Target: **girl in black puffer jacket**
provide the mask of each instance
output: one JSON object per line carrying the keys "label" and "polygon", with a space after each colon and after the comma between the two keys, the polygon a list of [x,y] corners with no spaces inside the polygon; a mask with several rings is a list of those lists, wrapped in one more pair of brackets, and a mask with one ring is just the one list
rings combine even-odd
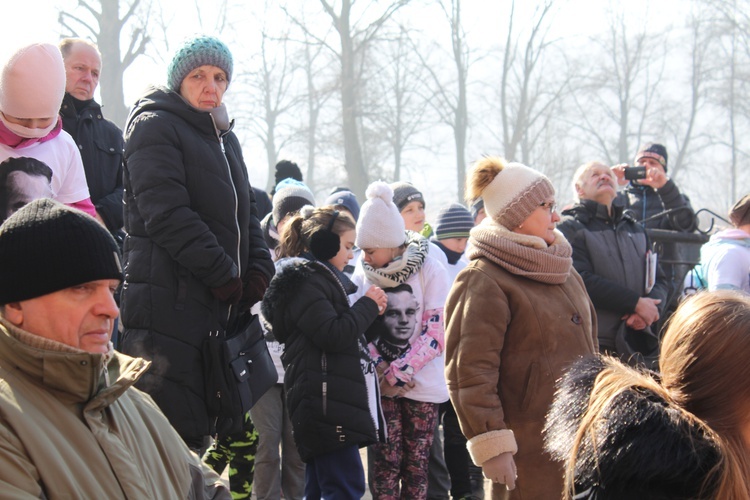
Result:
{"label": "girl in black puffer jacket", "polygon": [[365,332],[386,307],[387,297],[379,287],[371,287],[364,296],[350,306],[347,295],[357,289],[342,272],[351,257],[355,239],[355,224],[348,216],[330,208],[315,209],[307,206],[284,226],[279,255],[290,260],[272,281],[262,304],[263,314],[275,338],[284,345],[283,363],[286,370],[284,384],[296,445],[306,465],[305,498],[361,498],[365,492],[364,472],[358,449],[383,439],[384,427],[380,409],[377,377],[366,346],[368,342]]}

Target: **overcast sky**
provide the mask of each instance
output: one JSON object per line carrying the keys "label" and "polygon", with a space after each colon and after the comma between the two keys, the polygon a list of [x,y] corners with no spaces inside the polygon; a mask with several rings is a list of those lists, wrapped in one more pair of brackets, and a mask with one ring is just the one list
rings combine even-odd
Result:
{"label": "overcast sky", "polygon": [[[275,6],[280,2],[271,2],[275,17],[263,13],[263,0],[232,1],[230,20],[235,28],[231,32],[215,33],[216,13],[212,3],[195,0],[150,0],[160,12],[168,26],[166,38],[170,48],[165,50],[163,40],[153,44],[149,57],[140,57],[125,74],[125,103],[133,103],[147,85],[155,83],[164,83],[166,79],[166,66],[176,45],[186,36],[200,32],[216,34],[227,42],[234,54],[236,71],[241,71],[251,55],[262,24],[273,28],[278,25],[280,33],[287,21]],[[76,0],[4,0],[4,24],[0,52],[27,43],[42,41],[55,43],[59,40],[61,28],[58,22],[59,10],[67,10],[84,16]],[[576,41],[585,44],[589,36],[606,29],[606,12],[611,0],[596,1],[586,0],[557,0],[552,32],[555,37],[565,37],[574,47]],[[462,20],[471,46],[485,49],[500,45],[504,40],[510,6],[510,0],[463,0]],[[674,15],[691,4],[688,0],[631,0],[627,6],[627,15],[639,25],[642,20],[651,29],[662,29],[670,22],[681,22],[685,15]],[[430,0],[414,0],[408,11],[413,16],[409,23],[424,30],[442,30],[436,37],[448,41],[445,21],[435,9],[417,8]],[[245,156],[254,182],[265,183],[264,158],[260,151]],[[518,0],[516,6],[519,22],[531,18],[533,2],[529,0]],[[429,181],[430,172],[418,172],[412,180],[418,185]],[[318,2],[313,0],[298,0],[308,9],[314,9]],[[201,5],[201,18],[196,12],[195,4]],[[154,38],[164,38],[164,33],[155,32]],[[108,71],[103,67],[103,79]],[[359,0],[359,5],[364,5],[364,0]],[[153,53],[158,49],[164,53]],[[158,22],[152,19],[152,26]]]}
{"label": "overcast sky", "polygon": [[[48,41],[54,43],[59,39],[61,29],[57,20],[60,9],[75,11],[78,4],[77,0],[6,0],[3,6],[6,21],[2,31],[3,47],[9,47],[37,41]],[[475,46],[488,46],[495,40],[502,40],[510,3],[508,0],[463,0],[463,18],[465,27],[475,41]],[[584,38],[603,27],[608,1],[572,0],[559,0],[553,29],[559,36]],[[213,32],[213,22],[210,11],[199,20],[192,2],[188,0],[153,0],[154,4],[160,6],[169,23],[169,36],[172,46],[187,35],[198,32]],[[165,82],[164,63],[141,57],[134,69],[126,74],[125,91],[126,102],[132,101],[147,84]],[[660,20],[669,19],[670,8],[676,5],[687,5],[688,1],[662,0],[631,0],[628,4],[628,11],[635,17]],[[243,32],[252,33],[258,29],[261,13],[252,9],[263,3],[256,0],[247,2],[248,7],[240,9],[234,6],[233,17],[236,26],[241,26]],[[528,11],[532,2],[528,0],[518,0],[516,8],[519,12]],[[421,19],[417,22],[424,26],[442,25],[442,19]],[[161,54],[157,57],[168,60],[168,54]]]}

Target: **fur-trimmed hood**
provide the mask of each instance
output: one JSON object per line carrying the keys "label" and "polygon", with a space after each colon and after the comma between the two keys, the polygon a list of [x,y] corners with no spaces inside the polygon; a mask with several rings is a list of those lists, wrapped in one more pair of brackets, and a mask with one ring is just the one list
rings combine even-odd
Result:
{"label": "fur-trimmed hood", "polygon": [[[575,482],[576,498],[599,499],[690,499],[711,498],[717,484],[709,478],[720,459],[718,447],[714,440],[681,409],[671,405],[650,390],[633,388],[617,394],[600,415],[596,446],[587,437],[582,440],[575,465]],[[545,448],[557,459],[569,465],[570,455],[581,420],[587,409],[592,388],[598,374],[613,362],[601,357],[590,357],[575,363],[560,382],[545,428]]]}
{"label": "fur-trimmed hood", "polygon": [[[311,276],[314,271],[311,266],[311,262],[301,258],[295,258],[277,262],[277,273],[271,281],[265,293],[261,306],[261,312],[270,330],[274,322],[274,314],[283,309],[283,305],[287,304],[303,283]],[[283,338],[279,338],[277,333],[273,332],[274,337],[280,342],[284,343],[287,339]]]}

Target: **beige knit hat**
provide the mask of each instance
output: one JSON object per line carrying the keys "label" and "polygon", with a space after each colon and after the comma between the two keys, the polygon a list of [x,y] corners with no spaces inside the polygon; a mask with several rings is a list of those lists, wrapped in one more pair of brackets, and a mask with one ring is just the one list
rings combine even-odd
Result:
{"label": "beige knit hat", "polygon": [[508,229],[513,230],[522,224],[530,214],[542,204],[554,198],[555,194],[554,188],[548,178],[541,173],[520,163],[510,163],[499,171],[493,180],[489,183],[481,194],[487,214],[494,220]]}
{"label": "beige knit hat", "polygon": [[381,181],[376,181],[369,185],[366,191],[367,201],[362,205],[356,227],[356,246],[362,249],[391,248],[399,247],[406,241],[405,223],[398,209],[393,201],[393,191],[389,185]]}
{"label": "beige knit hat", "polygon": [[3,65],[0,76],[0,109],[4,114],[19,118],[45,118],[54,117],[58,115],[64,94],[66,82],[65,69],[61,53],[55,45],[44,43],[36,43],[18,49]]}

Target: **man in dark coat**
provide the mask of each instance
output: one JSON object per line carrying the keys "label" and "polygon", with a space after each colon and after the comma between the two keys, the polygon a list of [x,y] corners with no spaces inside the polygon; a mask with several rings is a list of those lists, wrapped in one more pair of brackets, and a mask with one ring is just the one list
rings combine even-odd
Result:
{"label": "man in dark coat", "polygon": [[618,354],[627,359],[636,352],[646,355],[654,354],[658,347],[658,341],[651,327],[659,318],[662,313],[667,293],[667,281],[650,249],[646,231],[621,207],[613,204],[616,194],[616,178],[609,166],[594,161],[581,166],[575,174],[574,183],[579,202],[571,208],[562,212],[563,218],[558,227],[573,247],[573,265],[581,276],[596,310],[598,321],[598,338],[601,351]]}
{"label": "man in dark coat", "polygon": [[60,111],[63,123],[63,129],[72,136],[80,151],[92,202],[96,209],[97,217],[118,240],[122,241],[123,213],[123,201],[122,164],[124,144],[122,132],[115,124],[103,117],[101,106],[94,99],[94,94],[99,82],[101,70],[101,57],[96,46],[87,40],[71,38],[66,38],[58,44],[63,57],[66,73],[66,90]]}
{"label": "man in dark coat", "polygon": [[[695,214],[688,198],[682,194],[673,180],[667,176],[668,155],[665,147],[657,143],[648,143],[640,147],[635,157],[635,165],[646,168],[646,174],[645,178],[628,182],[624,177],[624,165],[619,165],[612,168],[620,184],[627,184],[624,190],[617,195],[615,203],[631,210],[636,220],[643,221],[644,227],[651,229],[659,229],[689,232],[694,231],[696,226]],[[652,217],[666,211],[670,211],[668,215],[648,220]]]}

